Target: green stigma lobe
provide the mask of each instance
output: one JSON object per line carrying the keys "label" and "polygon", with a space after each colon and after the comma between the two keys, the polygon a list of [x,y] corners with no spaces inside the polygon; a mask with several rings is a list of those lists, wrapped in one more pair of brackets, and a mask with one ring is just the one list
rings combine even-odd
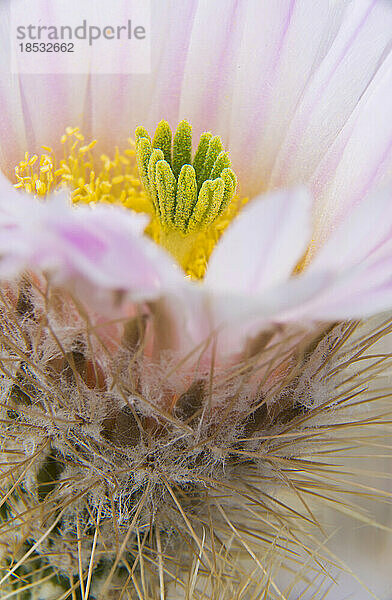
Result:
{"label": "green stigma lobe", "polygon": [[156,183],[159,201],[159,210],[160,212],[162,225],[171,228],[173,222],[176,203],[176,193],[177,183],[169,164],[164,160],[160,160],[156,165]]}
{"label": "green stigma lobe", "polygon": [[136,136],[136,156],[138,168],[141,180],[147,192],[151,197],[150,186],[150,182],[148,172],[148,166],[152,151],[151,143],[148,137],[140,137],[139,140]]}
{"label": "green stigma lobe", "polygon": [[183,165],[191,163],[192,142],[192,129],[190,125],[187,121],[183,120],[179,124],[173,140],[173,173],[177,179]]}
{"label": "green stigma lobe", "polygon": [[[203,168],[209,145],[210,139],[212,138],[212,134],[210,132],[206,132],[201,135],[199,143],[193,162],[193,166],[196,173],[197,181],[201,181],[202,176]],[[197,187],[200,189],[201,185]]]}
{"label": "green stigma lobe", "polygon": [[157,172],[156,168],[158,161],[164,160],[164,153],[159,149],[154,149],[151,153],[148,163],[148,167],[147,171],[149,186],[149,194],[154,206],[155,210],[157,214],[161,214],[159,205],[157,183]]}
{"label": "green stigma lobe", "polygon": [[174,221],[176,227],[182,231],[187,230],[188,223],[198,199],[195,169],[190,165],[184,165],[181,170],[178,181],[175,216]]}
{"label": "green stigma lobe", "polygon": [[169,125],[165,120],[159,123],[152,142],[147,131],[142,127],[138,127],[135,133],[137,162],[141,180],[150,198],[162,228],[165,232],[178,231],[184,235],[205,230],[222,214],[235,194],[237,179],[231,168],[230,160],[219,137],[207,132],[202,134],[192,164],[192,129],[189,123],[184,120],[179,123],[172,142],[172,133]]}
{"label": "green stigma lobe", "polygon": [[172,137],[172,133],[168,123],[166,121],[162,120],[158,125],[154,135],[153,141],[152,145],[154,149],[159,149],[163,151],[164,158],[169,165],[171,165],[171,153]]}

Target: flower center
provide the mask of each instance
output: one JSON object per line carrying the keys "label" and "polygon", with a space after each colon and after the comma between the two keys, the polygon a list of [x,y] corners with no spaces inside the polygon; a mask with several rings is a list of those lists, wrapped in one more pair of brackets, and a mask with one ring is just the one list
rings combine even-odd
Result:
{"label": "flower center", "polygon": [[205,132],[201,137],[192,162],[192,136],[190,124],[184,120],[180,123],[172,140],[172,133],[167,121],[160,121],[152,141],[144,127],[137,127],[134,141],[130,139],[130,146],[122,152],[115,148],[114,159],[105,154],[97,155],[96,142],[87,143],[78,128],[67,128],[61,140],[64,150],[64,158],[58,161],[52,149],[43,146],[44,154],[30,156],[26,153],[25,158],[14,168],[17,180],[16,187],[41,198],[56,190],[70,188],[73,203],[92,203],[102,202],[120,204],[130,209],[149,214],[152,219],[144,232],[172,254],[188,276],[194,279],[203,279],[211,252],[225,229],[247,200],[235,197],[237,179],[231,168],[229,156],[224,150],[220,138]]}

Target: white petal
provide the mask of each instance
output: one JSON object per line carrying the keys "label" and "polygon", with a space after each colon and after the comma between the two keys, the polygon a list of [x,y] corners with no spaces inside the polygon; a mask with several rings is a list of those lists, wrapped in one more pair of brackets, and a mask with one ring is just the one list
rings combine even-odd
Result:
{"label": "white petal", "polygon": [[[57,152],[61,151],[60,139],[67,125],[78,126],[83,124],[83,109],[85,102],[87,75],[53,74],[11,74],[10,45],[9,41],[11,33],[10,18],[11,0],[3,0],[0,4],[0,106],[1,110],[0,127],[0,167],[8,176],[13,177],[13,166],[23,158],[25,151],[38,152],[42,145],[50,146]],[[53,8],[46,0],[39,3],[29,3],[28,11],[32,13],[30,23],[38,23],[43,11],[50,14]],[[53,53],[53,60],[59,60],[57,55]],[[59,22],[63,24],[64,19]]]}
{"label": "white petal", "polygon": [[[268,184],[275,186],[307,182],[363,96],[370,83],[388,55],[388,49],[391,42],[392,20],[392,8],[389,3],[369,0],[358,0],[346,5],[341,24],[336,36],[332,38],[330,47],[311,78],[301,99],[281,147]],[[370,140],[362,139],[363,144],[370,143]],[[295,61],[302,60],[296,53]]]}
{"label": "white petal", "polygon": [[[287,277],[274,285],[254,293],[248,285],[235,290],[235,282],[229,277],[229,263],[235,260],[236,254],[233,245],[219,258],[227,268],[226,277],[220,286],[214,284],[210,273],[209,287],[212,291],[209,308],[211,315],[211,321],[216,329],[222,328],[219,341],[219,351],[224,354],[235,348],[240,349],[247,339],[272,323],[294,322],[309,325],[316,321],[331,321],[365,317],[392,308],[392,189],[389,188],[361,203],[337,229],[322,249],[318,253],[302,275]],[[244,231],[241,238],[245,248],[250,247]],[[241,266],[247,273],[250,268],[242,261]],[[216,269],[213,274],[219,279],[219,274]]]}
{"label": "white petal", "polygon": [[[14,165],[23,158],[25,151],[39,152],[41,145],[51,146],[57,154],[62,156],[60,139],[67,126],[79,126],[86,137],[98,138],[105,152],[113,151],[116,145],[122,147],[128,144],[128,138],[139,124],[152,129],[162,117],[168,119],[174,127],[177,123],[183,72],[187,46],[191,37],[192,22],[196,0],[183,3],[152,2],[151,46],[152,52],[151,71],[145,74],[103,74],[93,75],[85,74],[11,75],[10,70],[9,41],[10,29],[9,16],[11,0],[2,0],[0,4],[0,109],[0,168],[12,179]],[[40,12],[53,13],[53,23],[63,24],[64,20],[59,9],[65,3],[51,3],[46,0],[29,3],[32,23],[38,23]],[[122,22],[121,15],[130,15],[129,0],[120,0],[112,6],[113,21]],[[111,60],[115,65],[124,60],[124,45],[113,43],[107,51],[112,53]],[[88,20],[94,22],[94,10]],[[63,6],[63,12],[70,10]]]}
{"label": "white petal", "polygon": [[[57,148],[58,140],[66,125],[80,125],[87,136],[99,137],[107,149],[117,144],[122,146],[137,125],[142,124],[152,129],[161,118],[167,118],[173,127],[182,116],[190,119],[196,136],[202,131],[210,128],[229,144],[234,167],[238,172],[244,193],[252,193],[282,184],[307,183],[326,151],[348,119],[384,59],[390,36],[392,10],[383,2],[358,1],[325,2],[250,0],[246,2],[231,0],[194,0],[187,2],[152,2],[152,72],[146,75],[52,76],[24,76],[19,79],[7,73],[7,23],[0,44],[0,55],[4,56],[0,100],[3,118],[0,122],[0,158],[2,166],[10,174],[13,165],[26,149],[36,151],[43,142]],[[113,61],[125,60],[120,51],[113,45]],[[1,6],[8,8],[10,0],[4,0]]]}
{"label": "white petal", "polygon": [[2,186],[0,201],[0,273],[3,278],[12,277],[27,269],[49,272],[58,284],[82,284],[86,290],[90,288],[89,302],[94,302],[94,295],[91,290],[121,291],[138,300],[156,298],[183,285],[184,276],[169,256],[150,240],[142,236],[146,222],[144,218],[120,207],[97,205],[93,208],[82,206],[74,209],[63,196],[58,196],[43,204],[33,198],[18,193],[10,187]]}
{"label": "white petal", "polygon": [[[221,107],[230,114],[229,141],[233,163],[241,175],[245,193],[253,194],[272,187],[269,182],[274,162],[299,104],[309,83],[328,50],[339,28],[346,2],[331,3],[320,0],[309,2],[255,0],[243,3],[242,36],[230,77],[232,81],[232,99],[227,93]],[[307,180],[299,176],[294,183],[301,183]],[[317,138],[311,142],[318,144]],[[287,187],[284,182],[281,187]]]}
{"label": "white petal", "polygon": [[[89,102],[85,110],[90,117],[92,134],[109,147],[125,145],[130,135],[133,137],[136,126],[144,125],[151,133],[161,119],[167,119],[174,129],[179,121],[179,108],[185,63],[192,32],[193,20],[197,4],[197,0],[190,0],[186,2],[164,2],[154,0],[151,4],[151,71],[145,74],[105,75],[91,75],[90,80]],[[120,45],[112,45],[112,60],[115,64],[124,59]],[[122,0],[126,7],[130,0]]]}
{"label": "white petal", "polygon": [[[314,258],[306,271],[297,281],[306,285],[315,277],[325,276],[328,284],[309,302],[303,304],[295,316],[328,320],[333,319],[359,318],[389,309],[392,305],[392,188],[388,188],[377,194],[370,196],[352,211],[348,217],[339,226]],[[295,318],[293,313],[289,318]]]}
{"label": "white petal", "polygon": [[307,271],[312,272],[328,269],[338,272],[372,260],[372,256],[384,246],[392,243],[392,188],[387,188],[374,195],[370,195],[357,206],[335,230],[329,239],[312,260]]}
{"label": "white petal", "polygon": [[322,244],[339,222],[350,214],[351,210],[365,197],[382,184],[392,180],[392,128],[391,109],[392,87],[392,56],[391,53],[378,72],[355,110],[324,158],[313,178],[313,190],[317,201],[315,207],[315,237],[318,247]]}
{"label": "white petal", "polygon": [[211,256],[205,280],[206,287],[216,291],[231,291],[237,294],[258,294],[290,277],[293,270],[307,247],[311,233],[311,198],[305,189],[300,188],[290,191],[281,191],[258,197],[237,217],[224,234]]}

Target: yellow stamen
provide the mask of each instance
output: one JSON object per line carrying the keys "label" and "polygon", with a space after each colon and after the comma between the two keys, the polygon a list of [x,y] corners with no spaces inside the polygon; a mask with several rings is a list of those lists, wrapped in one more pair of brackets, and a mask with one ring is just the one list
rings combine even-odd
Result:
{"label": "yellow stamen", "polygon": [[[74,203],[94,203],[101,202],[121,205],[132,210],[150,215],[151,220],[145,231],[153,240],[162,245],[174,256],[187,275],[194,279],[202,279],[205,274],[210,254],[223,232],[248,199],[224,198],[224,210],[219,211],[220,204],[215,210],[216,214],[207,223],[205,213],[202,227],[194,220],[197,225],[192,225],[186,204],[190,184],[187,175],[187,169],[183,166],[182,183],[184,210],[172,208],[173,220],[176,226],[165,226],[159,207],[159,197],[154,198],[145,188],[149,181],[147,170],[143,181],[143,174],[138,171],[135,142],[129,139],[129,147],[122,152],[116,147],[113,159],[107,154],[98,154],[96,146],[97,141],[87,142],[78,128],[67,128],[61,139],[64,151],[64,159],[58,160],[50,147],[42,146],[44,152],[39,156],[26,154],[23,160],[15,167],[16,187],[43,199],[55,190],[66,188],[71,190],[71,198]],[[154,138],[151,148],[163,164],[168,156],[171,131],[162,126]],[[164,165],[158,168],[161,178],[161,185],[165,185],[165,199],[168,203],[162,210],[170,209],[170,183]],[[187,148],[183,148],[178,137],[175,143],[179,146],[178,155],[182,152],[184,156],[180,156],[175,171],[179,171],[181,160],[189,160],[189,134],[187,140]],[[146,139],[147,132],[139,127],[139,134]],[[227,160],[221,155],[222,167],[226,168]],[[209,141],[211,134],[205,134],[201,141]],[[185,219],[190,226],[185,234]],[[229,177],[225,171],[221,177]],[[194,162],[199,160],[196,154]]]}

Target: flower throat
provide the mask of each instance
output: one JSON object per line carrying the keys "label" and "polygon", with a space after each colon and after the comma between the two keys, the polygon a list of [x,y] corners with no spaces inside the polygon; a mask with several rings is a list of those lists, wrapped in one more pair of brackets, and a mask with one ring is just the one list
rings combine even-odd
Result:
{"label": "flower throat", "polygon": [[219,137],[207,132],[202,134],[192,160],[192,128],[186,120],[180,122],[173,137],[168,122],[160,121],[152,140],[144,127],[137,127],[134,141],[130,139],[130,146],[122,154],[117,147],[113,158],[103,153],[98,158],[95,148],[97,141],[87,143],[78,128],[68,128],[61,140],[63,147],[63,158],[59,162],[50,147],[43,147],[45,154],[28,156],[15,167],[17,182],[15,186],[39,197],[45,197],[57,189],[70,188],[73,203],[95,203],[102,202],[122,205],[130,209],[150,215],[151,219],[145,233],[172,254],[188,276],[194,279],[203,279],[211,252],[225,229],[246,202],[235,197],[237,179],[231,167],[230,160]]}

